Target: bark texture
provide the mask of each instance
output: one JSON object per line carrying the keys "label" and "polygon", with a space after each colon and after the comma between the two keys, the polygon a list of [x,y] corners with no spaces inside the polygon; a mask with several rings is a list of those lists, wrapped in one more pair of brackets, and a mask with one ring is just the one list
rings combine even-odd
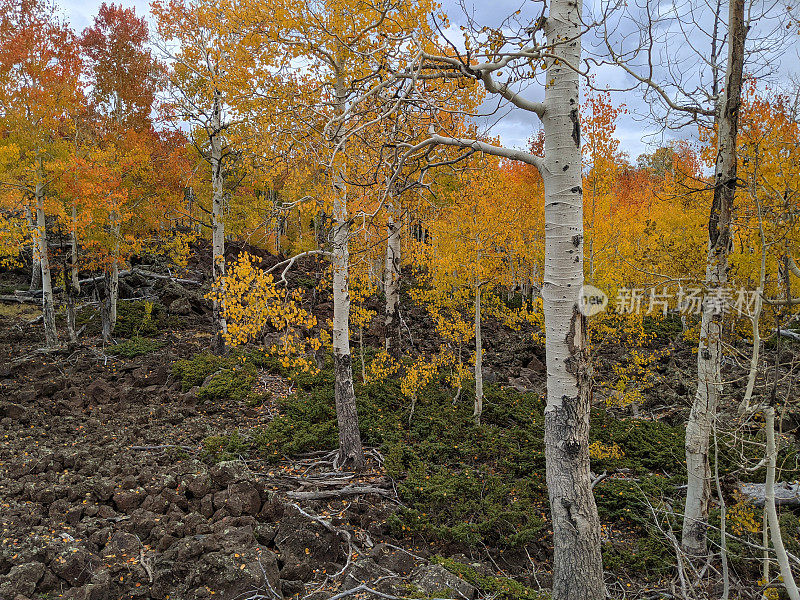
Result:
{"label": "bark texture", "polygon": [[116,215],[112,214],[112,234],[115,241],[112,256],[112,262],[108,270],[105,274],[105,296],[101,310],[102,330],[102,336],[105,343],[110,343],[117,319],[117,308],[119,292],[119,247],[120,225],[119,221]]}
{"label": "bark texture", "polygon": [[58,341],[55,318],[54,298],[52,286],[48,244],[44,206],[44,186],[40,177],[36,184],[35,192],[36,200],[36,225],[35,232],[36,252],[41,271],[42,293],[43,319],[46,343],[47,347],[57,347]]}
{"label": "bark texture", "polygon": [[475,339],[475,364],[474,368],[475,386],[475,397],[473,415],[476,424],[480,424],[483,407],[483,398],[484,394],[483,389],[482,362],[483,353],[482,346],[481,315],[481,288],[477,287],[475,293],[475,313],[474,317]]}
{"label": "bark texture", "polygon": [[226,275],[225,254],[225,232],[223,216],[224,202],[223,154],[222,143],[222,104],[219,90],[214,93],[213,100],[210,141],[211,145],[212,197],[212,275],[219,294],[214,296],[212,308],[216,350],[221,351],[225,349],[224,335],[227,331],[227,325],[224,315],[224,284],[220,279]]}
{"label": "bark texture", "polygon": [[736,142],[742,84],[745,34],[744,13],[744,0],[732,0],[729,4],[729,44],[726,80],[722,99],[717,115],[718,141],[713,198],[708,227],[709,237],[705,282],[706,292],[703,304],[697,362],[698,366],[697,390],[687,426],[685,447],[688,477],[682,536],[682,545],[689,555],[704,556],[707,552],[706,534],[711,482],[711,472],[709,458],[709,439],[722,389],[721,376],[723,309],[719,299],[727,283],[728,257],[731,246],[730,224],[737,182],[737,159]]}
{"label": "bark texture", "polygon": [[[337,170],[334,174],[333,231],[332,265],[333,269],[333,302],[334,306],[332,339],[334,359],[335,379],[335,398],[339,436],[339,446],[338,465],[346,464],[357,470],[364,467],[364,457],[359,428],[352,374],[352,361],[349,335],[350,323],[349,269],[350,265],[349,247],[350,235],[347,188],[345,173]],[[338,114],[344,114],[346,93],[337,68],[337,76],[335,88]],[[333,135],[334,146],[341,142],[338,132]]]}
{"label": "bark texture", "polygon": [[334,305],[333,328],[333,342],[335,381],[335,398],[339,436],[339,457],[338,464],[347,464],[356,469],[363,468],[364,458],[359,429],[352,373],[352,362],[349,335],[350,298],[349,293],[349,225],[347,219],[346,199],[342,198],[337,194],[334,203],[333,278],[333,301]]}
{"label": "bark texture", "polygon": [[580,64],[582,1],[554,0],[546,24],[547,39],[557,60],[548,60],[545,108],[542,117],[545,134],[545,154],[542,172],[545,190],[545,268],[542,292],[546,331],[547,403],[545,414],[546,477],[552,516],[554,552],[553,565],[553,598],[557,600],[601,600],[606,595],[603,577],[599,520],[591,485],[589,451],[590,378],[585,347],[586,321],[578,310],[579,291],[583,283],[583,225],[579,106],[579,76],[572,67]]}
{"label": "bark texture", "polygon": [[400,224],[396,222],[391,210],[387,210],[387,248],[384,272],[384,293],[386,301],[384,321],[385,331],[385,349],[390,356],[398,358],[400,353],[399,293],[401,250]]}
{"label": "bark texture", "polygon": [[29,290],[33,291],[42,289],[42,280],[41,263],[39,257],[39,250],[36,218],[27,205],[25,208],[25,214],[28,227],[32,233],[34,245],[32,250],[31,273],[31,278]]}

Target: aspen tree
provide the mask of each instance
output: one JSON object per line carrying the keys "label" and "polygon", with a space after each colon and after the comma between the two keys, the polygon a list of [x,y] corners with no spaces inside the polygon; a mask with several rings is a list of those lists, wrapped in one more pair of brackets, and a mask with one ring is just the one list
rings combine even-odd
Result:
{"label": "aspen tree", "polygon": [[[545,412],[546,473],[553,527],[554,559],[553,597],[557,600],[598,600],[605,597],[597,506],[592,493],[588,447],[589,432],[590,378],[586,345],[587,320],[579,310],[579,296],[583,281],[583,226],[579,100],[583,2],[579,0],[553,0],[548,11],[512,40],[502,29],[489,29],[487,43],[467,58],[421,51],[422,72],[429,78],[466,77],[480,82],[487,92],[539,117],[545,132],[544,156],[498,146],[479,139],[466,139],[437,132],[434,126],[429,139],[407,150],[410,155],[436,145],[464,147],[536,166],[543,176],[545,195],[545,265],[542,292],[546,333],[547,401]],[[543,102],[533,102],[521,96],[510,83],[511,77],[531,77],[530,64],[544,65],[546,82]],[[508,83],[495,80],[502,72],[512,72]],[[538,42],[536,38],[543,31],[547,42]]]}
{"label": "aspen tree", "polygon": [[[274,133],[289,140],[304,157],[323,165],[327,181],[332,221],[329,257],[332,265],[333,315],[332,335],[335,378],[335,396],[339,434],[339,452],[336,464],[361,468],[364,462],[353,383],[350,341],[350,243],[356,214],[352,212],[362,194],[356,191],[369,186],[363,180],[377,182],[374,173],[381,165],[359,140],[360,134],[395,113],[402,101],[403,93],[385,105],[374,102],[385,95],[390,99],[396,88],[390,74],[390,65],[396,69],[404,64],[403,52],[412,31],[425,28],[432,6],[431,2],[386,2],[375,0],[328,0],[320,3],[278,2],[268,6],[256,1],[230,7],[228,16],[253,35],[246,40],[253,47],[275,45],[285,51],[288,61],[295,59],[301,63],[304,81],[295,88],[294,97],[282,99],[294,117],[293,129]],[[274,131],[275,101],[258,118],[264,131]],[[297,131],[297,124],[306,124],[302,131]],[[361,206],[356,212],[366,213]]]}
{"label": "aspen tree", "polygon": [[41,272],[41,289],[46,346],[53,347],[58,345],[48,237],[48,216],[50,185],[63,165],[56,158],[64,153],[71,121],[70,116],[82,100],[80,76],[82,66],[74,34],[71,29],[57,20],[53,6],[45,0],[22,2],[7,0],[0,3],[0,79],[4,83],[0,88],[0,119],[8,134],[3,141],[4,153],[16,155],[5,163],[14,165],[2,185],[18,191],[31,227],[30,233],[34,243],[34,266],[38,265]]}
{"label": "aspen tree", "polygon": [[226,265],[225,256],[226,222],[225,216],[226,200],[225,184],[226,174],[233,166],[235,153],[230,142],[232,133],[243,124],[232,112],[231,106],[241,100],[235,86],[228,80],[232,71],[252,65],[252,57],[238,46],[239,36],[232,29],[221,6],[209,0],[182,0],[176,3],[156,0],[152,7],[160,38],[158,45],[163,55],[170,65],[168,77],[168,100],[165,107],[167,115],[178,124],[187,121],[192,127],[192,141],[210,167],[212,273],[216,288],[212,295],[215,342],[218,350],[224,349],[227,327],[224,314]]}

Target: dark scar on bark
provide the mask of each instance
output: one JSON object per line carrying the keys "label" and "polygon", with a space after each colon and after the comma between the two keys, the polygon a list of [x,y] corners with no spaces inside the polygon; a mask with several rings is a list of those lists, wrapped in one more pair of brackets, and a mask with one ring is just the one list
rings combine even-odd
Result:
{"label": "dark scar on bark", "polygon": [[561,504],[564,509],[566,513],[567,518],[572,526],[577,530],[577,521],[572,513],[572,502],[565,498],[561,498]]}
{"label": "dark scar on bark", "polygon": [[569,190],[573,193],[582,193],[582,187],[580,186],[576,186],[572,188]]}
{"label": "dark scar on bark", "polygon": [[579,116],[577,108],[573,108],[570,112],[570,118],[573,124],[572,138],[575,143],[576,147],[580,147],[580,123]]}
{"label": "dark scar on bark", "polygon": [[573,244],[576,248],[580,246],[581,242],[582,242],[583,236],[579,234],[577,234],[573,236],[572,241]]}

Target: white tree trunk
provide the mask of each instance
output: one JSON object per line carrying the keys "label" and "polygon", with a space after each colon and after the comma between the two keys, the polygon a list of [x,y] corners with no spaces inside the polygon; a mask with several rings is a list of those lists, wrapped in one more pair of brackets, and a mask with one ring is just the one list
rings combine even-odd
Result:
{"label": "white tree trunk", "polygon": [[65,289],[64,287],[66,302],[66,321],[69,339],[73,343],[77,341],[76,321],[75,308],[76,299],[80,292],[78,261],[77,226],[77,207],[73,203],[71,216],[72,224],[72,228],[70,236],[70,258],[68,267],[65,270]]}
{"label": "white tree trunk", "polygon": [[401,228],[399,223],[395,222],[392,206],[387,211],[387,247],[384,271],[384,293],[386,302],[384,323],[385,329],[385,350],[390,356],[398,357],[400,353],[399,344],[400,340],[399,309],[399,292],[401,253]]}
{"label": "white tree trunk", "polygon": [[723,312],[718,300],[714,300],[714,292],[724,290],[727,284],[728,257],[731,243],[730,224],[737,179],[737,160],[736,143],[743,70],[745,34],[744,15],[744,0],[731,0],[729,4],[728,64],[723,100],[717,115],[718,141],[714,194],[708,228],[709,238],[705,284],[706,294],[703,304],[697,362],[698,366],[697,390],[687,425],[685,446],[688,478],[682,535],[682,545],[689,555],[704,556],[707,552],[706,535],[710,490],[709,437],[722,390],[721,373]]}
{"label": "white tree trunk", "polygon": [[211,127],[212,132],[211,139],[212,211],[212,274],[217,293],[214,297],[212,306],[213,322],[215,333],[215,344],[218,351],[224,349],[225,342],[223,336],[227,331],[227,324],[224,315],[224,304],[225,292],[223,278],[226,274],[225,255],[225,232],[223,216],[224,202],[224,188],[222,144],[222,110],[220,92],[214,91]]}
{"label": "white tree trunk", "polygon": [[42,289],[42,277],[41,264],[39,256],[39,252],[38,237],[36,219],[30,210],[26,205],[25,209],[26,219],[34,241],[32,253],[31,278],[29,290],[33,291]]}
{"label": "white tree trunk", "polygon": [[800,600],[800,594],[790,567],[788,556],[783,543],[775,502],[774,490],[777,450],[775,439],[775,408],[769,405],[764,411],[765,422],[767,462],[767,470],[765,486],[765,510],[768,518],[771,540],[776,556],[782,580],[790,600]]}
{"label": "white tree trunk", "polygon": [[755,297],[755,302],[753,312],[750,316],[752,327],[753,337],[751,357],[748,375],[748,380],[745,393],[739,408],[739,413],[743,414],[749,410],[750,404],[752,397],[757,376],[760,353],[760,346],[761,342],[760,333],[760,325],[759,323],[763,305],[762,293],[765,288],[766,276],[766,266],[767,246],[765,240],[761,207],[759,202],[759,225],[761,244],[761,259],[759,279],[759,285]]}
{"label": "white tree trunk", "polygon": [[475,383],[475,398],[474,403],[473,418],[476,424],[480,424],[483,407],[483,385],[482,362],[483,355],[482,344],[481,319],[481,290],[480,286],[476,286],[474,307],[475,311],[474,319],[475,335],[475,365],[474,369]]}
{"label": "white tree trunk", "polygon": [[72,222],[72,228],[70,240],[70,247],[71,253],[70,260],[71,284],[73,291],[76,296],[81,293],[80,292],[78,256],[77,225],[78,220],[77,215],[77,208],[73,203],[71,216]]}
{"label": "white tree trunk", "polygon": [[38,257],[41,268],[43,319],[45,333],[46,345],[51,348],[58,346],[58,339],[55,318],[54,297],[52,287],[45,213],[44,208],[44,186],[38,173],[35,192],[36,200],[36,225],[35,232]]}
{"label": "white tree trunk", "polygon": [[[333,232],[332,264],[333,268],[333,302],[334,306],[332,343],[334,356],[335,396],[339,437],[339,446],[338,465],[347,464],[356,470],[364,467],[364,457],[359,428],[352,374],[352,361],[349,335],[350,325],[349,321],[350,315],[349,275],[350,262],[349,251],[350,227],[346,178],[344,173],[338,170],[334,173]],[[338,113],[344,113],[346,93],[337,73],[336,96]],[[335,133],[333,143],[335,147],[341,139]],[[345,169],[342,165],[335,169]]]}
{"label": "white tree trunk", "polygon": [[545,110],[542,118],[545,134],[545,154],[542,172],[545,190],[545,271],[542,292],[546,333],[547,401],[545,417],[546,476],[551,510],[554,540],[553,579],[553,599],[558,600],[600,600],[605,598],[598,513],[591,487],[589,447],[590,380],[585,344],[586,318],[578,311],[579,291],[583,284],[583,224],[579,105],[579,75],[570,67],[579,65],[581,56],[582,2],[573,0],[553,0],[546,24],[547,39],[559,60],[548,60]]}
{"label": "white tree trunk", "polygon": [[119,290],[119,247],[120,224],[116,212],[112,212],[111,217],[112,224],[111,228],[111,232],[114,239],[114,246],[112,250],[112,261],[105,275],[105,292],[104,305],[102,311],[102,335],[104,343],[110,343],[117,318],[117,309]]}

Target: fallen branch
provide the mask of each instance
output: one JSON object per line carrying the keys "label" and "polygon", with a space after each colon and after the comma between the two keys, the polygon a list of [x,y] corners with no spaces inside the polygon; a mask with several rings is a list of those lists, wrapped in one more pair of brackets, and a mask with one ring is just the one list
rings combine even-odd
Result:
{"label": "fallen branch", "polygon": [[288,497],[299,500],[321,500],[338,498],[345,496],[375,494],[387,497],[391,497],[391,493],[385,489],[372,486],[347,486],[337,490],[332,490],[310,491],[306,492],[302,491],[294,491],[285,493]]}
{"label": "fallen branch", "polygon": [[599,475],[592,481],[591,485],[591,489],[592,489],[601,482],[609,476],[606,470],[603,473]]}
{"label": "fallen branch", "polygon": [[[774,500],[776,506],[800,506],[800,485],[786,482],[775,483],[774,490]],[[741,483],[739,487],[739,492],[757,507],[763,507],[766,499],[766,483]]]}
{"label": "fallen branch", "polygon": [[[128,270],[121,270],[117,276],[121,279],[137,274],[147,278],[172,281],[177,283],[189,285],[202,285],[202,281],[182,278],[157,273],[136,267]],[[104,280],[105,275],[99,275],[79,280],[79,286],[98,283]],[[36,290],[19,290],[15,292],[15,296],[26,297],[32,297],[42,294],[42,289]],[[53,293],[59,293],[63,291],[63,286],[53,288]]]}
{"label": "fallen branch", "polygon": [[13,304],[11,303],[26,304],[41,304],[41,299],[30,296],[6,295],[2,295],[0,298],[0,303],[6,303]]}
{"label": "fallen branch", "polygon": [[179,278],[169,275],[160,274],[137,268],[131,270],[131,274],[139,274],[145,277],[164,280],[169,280],[180,284],[197,285],[202,285],[201,281],[189,279]]}
{"label": "fallen branch", "polygon": [[153,451],[174,448],[181,449],[186,451],[193,452],[197,449],[189,446],[169,444],[164,445],[142,446],[131,446],[130,449],[137,451]]}

